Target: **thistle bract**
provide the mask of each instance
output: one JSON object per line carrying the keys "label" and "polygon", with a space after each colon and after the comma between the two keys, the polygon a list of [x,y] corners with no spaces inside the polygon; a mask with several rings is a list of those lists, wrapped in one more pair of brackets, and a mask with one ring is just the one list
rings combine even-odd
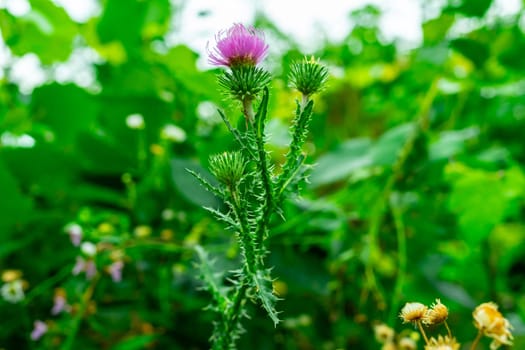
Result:
{"label": "thistle bract", "polygon": [[210,157],[210,170],[220,182],[229,187],[234,187],[238,185],[243,178],[246,164],[241,152],[224,152],[224,153],[216,155]]}
{"label": "thistle bract", "polygon": [[291,85],[305,96],[309,96],[321,90],[328,79],[328,71],[326,67],[322,65],[312,57],[311,59],[305,59],[301,62],[296,63],[292,65],[289,76]]}
{"label": "thistle bract", "polygon": [[270,74],[261,68],[253,66],[240,66],[230,71],[226,71],[221,75],[218,78],[219,85],[225,89],[226,93],[230,95],[234,98],[242,101],[246,99],[253,100],[271,80]]}
{"label": "thistle bract", "polygon": [[237,23],[227,30],[219,32],[216,36],[216,45],[212,50],[208,50],[210,64],[218,66],[226,66],[232,68],[245,65],[254,66],[261,62],[265,57],[267,53],[268,47],[263,37],[262,32],[257,31],[252,27],[247,28],[243,25]]}

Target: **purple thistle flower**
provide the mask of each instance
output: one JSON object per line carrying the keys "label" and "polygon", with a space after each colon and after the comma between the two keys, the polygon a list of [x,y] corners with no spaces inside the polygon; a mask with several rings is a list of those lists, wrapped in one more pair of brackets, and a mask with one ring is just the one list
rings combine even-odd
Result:
{"label": "purple thistle flower", "polygon": [[35,321],[34,322],[34,328],[31,333],[30,337],[33,341],[37,341],[38,340],[48,331],[48,327],[46,323],[42,321],[38,320],[37,320]]}
{"label": "purple thistle flower", "polygon": [[237,66],[248,65],[255,66],[265,58],[268,50],[268,46],[264,40],[262,32],[258,31],[252,27],[247,28],[241,24],[237,23],[227,30],[220,31],[216,36],[216,46],[211,50],[208,49],[209,63],[218,66],[226,66],[231,68]]}

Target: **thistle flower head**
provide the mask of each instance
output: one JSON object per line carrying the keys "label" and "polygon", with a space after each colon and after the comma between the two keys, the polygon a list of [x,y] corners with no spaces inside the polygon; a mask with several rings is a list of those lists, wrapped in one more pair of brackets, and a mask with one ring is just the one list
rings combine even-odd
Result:
{"label": "thistle flower head", "polygon": [[326,67],[322,65],[312,56],[310,59],[305,58],[302,62],[295,63],[291,66],[290,75],[289,73],[291,87],[292,86],[304,95],[309,96],[321,90],[324,86],[328,78],[328,71]]}
{"label": "thistle flower head", "polygon": [[440,299],[436,299],[436,302],[431,305],[430,309],[427,310],[422,321],[425,325],[432,325],[439,324],[443,322],[447,319],[449,314],[448,309],[445,305],[441,303]]}
{"label": "thistle flower head", "polygon": [[399,316],[403,321],[403,323],[415,322],[419,321],[423,319],[428,309],[427,306],[417,302],[407,302],[401,311]]}
{"label": "thistle flower head", "polygon": [[267,54],[268,46],[265,41],[262,32],[258,31],[252,27],[246,27],[242,24],[236,23],[231,28],[219,32],[216,36],[216,45],[212,50],[208,49],[209,63],[218,66],[226,66],[232,68],[245,65],[254,66],[261,62]]}
{"label": "thistle flower head", "polygon": [[459,350],[461,344],[457,343],[457,342],[455,338],[451,338],[448,336],[444,337],[440,335],[437,339],[433,337],[429,340],[428,344],[425,346],[425,350]]}
{"label": "thistle flower head", "polygon": [[488,302],[480,305],[473,311],[474,324],[484,335],[493,339],[493,340],[490,346],[491,350],[497,349],[502,345],[512,345],[512,341],[513,337],[511,331],[512,327],[509,321],[505,318],[502,315],[498,310],[498,306],[492,302]]}
{"label": "thistle flower head", "polygon": [[241,153],[239,152],[224,152],[224,153],[216,155],[210,157],[210,169],[219,182],[231,188],[237,186],[244,176],[246,163]]}

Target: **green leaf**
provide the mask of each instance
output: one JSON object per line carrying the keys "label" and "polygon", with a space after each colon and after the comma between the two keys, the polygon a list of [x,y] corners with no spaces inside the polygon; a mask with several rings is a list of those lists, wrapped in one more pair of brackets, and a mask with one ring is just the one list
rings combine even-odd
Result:
{"label": "green leaf", "polygon": [[454,22],[454,16],[445,13],[438,17],[428,21],[423,24],[423,33],[425,42],[432,45],[437,44],[445,39],[446,34]]}
{"label": "green leaf", "polygon": [[355,172],[372,164],[372,159],[369,153],[372,144],[371,139],[362,138],[347,141],[334,150],[324,155],[319,158],[314,167],[309,178],[310,186],[314,188],[324,185],[343,180]]}
{"label": "green leaf", "polygon": [[513,168],[503,173],[499,172],[492,172],[469,168],[461,164],[453,163],[447,167],[446,171],[452,185],[452,191],[448,203],[451,211],[457,214],[463,237],[470,243],[477,244],[488,236],[496,225],[500,223],[519,209],[519,205],[516,200],[523,197],[525,185],[525,175],[517,168]]}
{"label": "green leaf", "polygon": [[474,17],[483,17],[492,4],[492,0],[462,0],[458,2],[454,2],[458,5],[450,8],[462,13],[467,16]]}
{"label": "green leaf", "polygon": [[29,53],[35,53],[40,59],[43,64],[50,64],[59,61],[65,61],[69,56],[73,47],[73,40],[78,32],[78,27],[69,17],[63,8],[57,6],[50,0],[31,0],[31,10],[28,14],[18,18],[11,15],[6,10],[0,10],[0,23],[2,23],[2,35],[6,43],[15,55],[20,56]]}
{"label": "green leaf", "polygon": [[460,153],[464,150],[465,144],[468,140],[472,140],[478,136],[480,132],[479,128],[475,127],[465,129],[442,132],[437,140],[431,144],[429,151],[429,159],[434,160],[446,159]]}
{"label": "green leaf", "polygon": [[485,63],[488,59],[490,55],[490,51],[488,46],[478,41],[473,39],[464,38],[460,38],[452,41],[450,45],[452,49],[457,51],[470,60],[479,68],[482,68]]}
{"label": "green leaf", "polygon": [[410,136],[414,131],[414,124],[410,123],[400,125],[385,132],[376,142],[371,150],[370,155],[373,161],[373,165],[385,166],[389,166],[393,165],[397,158],[399,152]]}

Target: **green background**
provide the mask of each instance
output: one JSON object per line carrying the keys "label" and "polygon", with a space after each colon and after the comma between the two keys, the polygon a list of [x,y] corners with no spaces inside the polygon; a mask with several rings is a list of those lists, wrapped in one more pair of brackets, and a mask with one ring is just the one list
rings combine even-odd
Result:
{"label": "green background", "polygon": [[[401,324],[397,314],[406,301],[433,302],[437,297],[450,308],[449,326],[466,349],[477,333],[470,314],[478,303],[494,300],[514,326],[516,349],[523,347],[525,304],[525,62],[524,11],[503,17],[491,8],[492,0],[458,0],[443,4],[439,14],[421,23],[424,37],[419,46],[406,51],[396,42],[385,40],[379,26],[382,13],[370,5],[348,15],[352,30],[339,42],[326,41],[315,54],[332,72],[327,87],[316,99],[312,131],[305,150],[313,166],[309,183],[300,188],[301,195],[284,203],[284,221],[275,217],[268,242],[275,289],[283,299],[277,305],[283,322],[275,328],[259,305],[251,305],[252,317],[244,323],[246,330],[238,349],[378,349],[382,346],[373,339],[373,324],[384,321],[400,332],[411,327]],[[30,0],[32,11],[19,18],[0,8],[1,35],[14,58],[34,53],[44,68],[47,81],[28,93],[11,79],[13,58],[6,66],[0,85],[0,271],[14,269],[22,271],[26,298],[14,304],[0,298],[0,349],[206,349],[216,315],[204,308],[212,299],[201,287],[194,248],[197,243],[208,251],[218,272],[238,267],[239,252],[233,235],[200,207],[221,205],[215,197],[205,191],[185,169],[192,169],[205,175],[209,155],[238,147],[215,111],[219,107],[236,123],[240,115],[239,106],[226,99],[216,85],[216,71],[197,69],[198,54],[184,45],[168,46],[164,40],[179,9],[167,0],[102,0],[102,12],[85,23],[75,23],[64,10],[48,0]],[[261,14],[253,24],[265,31],[271,45],[284,47],[280,56],[272,55],[266,64],[272,75],[268,148],[276,164],[281,164],[289,141],[288,126],[298,96],[287,87],[289,63],[303,58],[300,48]],[[63,227],[73,221],[84,227],[84,239],[99,244],[97,262],[101,277],[91,281],[70,274],[80,249],[72,245]],[[98,58],[90,64],[96,80],[88,88],[57,81],[58,64],[67,60],[73,52],[88,52]],[[116,249],[125,255],[123,282],[114,283],[104,271]],[[72,312],[51,316],[54,288],[64,288]],[[173,123],[187,132],[185,142],[172,142],[161,135],[163,126]],[[32,342],[29,337],[35,319],[46,321],[50,330],[41,340]],[[145,129],[135,131],[126,126],[127,115],[138,113],[144,117]],[[34,140],[33,147],[16,146],[24,134]],[[137,234],[146,226],[152,230],[148,236]],[[443,329],[436,327],[429,334],[443,334]]]}

